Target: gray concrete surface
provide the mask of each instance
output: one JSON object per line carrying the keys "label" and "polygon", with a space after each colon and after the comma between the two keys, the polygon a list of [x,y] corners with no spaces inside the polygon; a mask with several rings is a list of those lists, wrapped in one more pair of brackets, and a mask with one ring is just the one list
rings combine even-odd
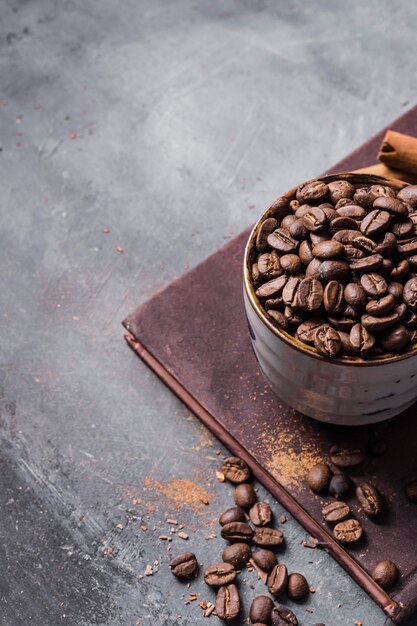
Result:
{"label": "gray concrete surface", "polygon": [[[417,5],[404,1],[353,2],[240,0],[126,0],[122,2],[83,0],[3,0],[0,4],[0,165],[2,174],[0,252],[1,367],[0,376],[0,555],[0,625],[193,625],[219,622],[215,617],[205,620],[196,601],[184,606],[183,593],[191,593],[167,573],[168,549],[194,548],[204,565],[220,555],[222,540],[203,538],[217,533],[216,518],[230,500],[230,488],[215,481],[214,471],[219,445],[124,344],[120,321],[128,312],[251,223],[263,207],[282,190],[327,168],[416,101],[415,33]],[[292,570],[303,570],[318,591],[297,609],[301,626],[323,621],[329,626],[347,626],[360,619],[365,626],[383,626],[384,615],[326,553],[303,549],[304,530],[290,518],[285,527],[289,545],[284,558]],[[165,517],[177,517],[191,536],[187,543],[175,536],[170,546],[157,538],[169,530]],[[209,493],[209,506],[177,494],[190,480]],[[251,595],[262,588],[253,573],[245,575],[241,586],[246,612]],[[199,601],[213,599],[200,578],[191,585]],[[144,577],[146,565],[154,565],[153,576]]]}

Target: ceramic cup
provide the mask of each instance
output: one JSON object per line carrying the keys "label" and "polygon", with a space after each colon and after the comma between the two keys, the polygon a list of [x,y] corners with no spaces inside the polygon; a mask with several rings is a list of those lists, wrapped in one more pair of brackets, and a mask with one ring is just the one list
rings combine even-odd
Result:
{"label": "ceramic cup", "polygon": [[[257,255],[255,241],[259,225],[270,215],[269,208],[254,226],[245,249],[244,264],[244,302],[253,349],[261,369],[274,392],[284,401],[295,409],[318,420],[341,425],[362,425],[386,420],[402,412],[417,400],[417,344],[412,345],[406,353],[398,355],[388,354],[365,360],[358,357],[343,357],[330,360],[319,354],[314,347],[305,345],[283,330],[274,325],[256,296],[250,277],[251,266]],[[399,181],[386,179],[376,176],[347,173],[318,178],[327,183],[341,178],[359,186],[368,186],[374,184],[383,184],[391,187],[397,191],[406,185]],[[295,189],[286,194],[295,193]]]}

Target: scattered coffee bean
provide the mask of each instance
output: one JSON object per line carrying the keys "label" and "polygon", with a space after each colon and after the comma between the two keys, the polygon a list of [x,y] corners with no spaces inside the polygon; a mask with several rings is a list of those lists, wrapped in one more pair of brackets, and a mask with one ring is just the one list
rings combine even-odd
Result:
{"label": "scattered coffee bean", "polygon": [[250,470],[246,462],[241,459],[237,457],[228,457],[223,461],[222,471],[226,479],[233,483],[241,483],[245,482],[250,479],[251,474]]}
{"label": "scattered coffee bean", "polygon": [[393,562],[389,560],[383,560],[376,565],[372,572],[372,578],[378,585],[384,589],[391,586],[397,581],[399,574],[397,566]]}
{"label": "scattered coffee bean", "polygon": [[414,503],[417,503],[417,480],[412,480],[406,485],[405,490],[405,494],[408,499],[409,500]]}
{"label": "scattered coffee bean", "polygon": [[284,535],[280,530],[264,526],[255,528],[252,540],[255,545],[262,546],[276,546],[281,545],[284,541]]}
{"label": "scattered coffee bean", "polygon": [[225,548],[222,555],[222,558],[224,562],[232,564],[235,568],[239,569],[244,566],[248,562],[252,555],[250,546],[245,543],[233,543]]}
{"label": "scattered coffee bean", "polygon": [[335,444],[330,449],[330,459],[337,467],[352,467],[358,465],[363,462],[365,458],[365,454],[364,450],[361,446],[353,444]]}
{"label": "scattered coffee bean", "polygon": [[268,590],[270,594],[279,597],[287,588],[288,576],[287,567],[283,564],[277,564],[272,570],[269,575],[267,581]]}
{"label": "scattered coffee bean", "polygon": [[191,552],[185,552],[173,558],[170,563],[170,567],[172,574],[179,578],[188,578],[192,577],[196,575],[198,570],[198,564],[195,555]]}
{"label": "scattered coffee bean", "polygon": [[261,501],[256,503],[252,507],[249,512],[249,516],[252,523],[256,526],[267,526],[270,522],[272,518],[272,513],[269,503]]}
{"label": "scattered coffee bean", "polygon": [[235,584],[228,584],[230,585],[223,586],[217,591],[215,606],[216,613],[218,618],[226,622],[236,619],[240,610],[240,600],[237,588]]}
{"label": "scattered coffee bean", "polygon": [[365,482],[356,488],[356,495],[365,513],[370,517],[376,517],[381,514],[383,503],[383,497],[375,485],[370,482]]}
{"label": "scattered coffee bean", "polygon": [[335,474],[331,479],[328,490],[329,490],[330,495],[338,499],[343,498],[349,494],[352,490],[353,484],[351,480],[347,475],[343,474]]}
{"label": "scattered coffee bean", "polygon": [[309,470],[307,479],[310,489],[316,493],[319,493],[325,490],[328,486],[329,482],[331,478],[331,472],[329,466],[325,463],[318,463]]}
{"label": "scattered coffee bean", "polygon": [[[253,506],[257,499],[255,491],[251,484],[247,483],[240,483],[235,489],[234,494],[234,498],[235,504],[243,509],[248,510]],[[239,520],[229,520],[232,521],[246,521],[239,518]]]}
{"label": "scattered coffee bean", "polygon": [[250,541],[252,537],[254,532],[252,528],[246,523],[242,522],[230,522],[221,527],[221,536],[225,539],[230,542],[241,542]]}
{"label": "scattered coffee bean", "polygon": [[271,598],[267,596],[261,595],[254,598],[251,604],[249,614],[250,620],[253,624],[257,623],[264,624],[268,626],[271,624],[271,614],[274,604]]}
{"label": "scattered coffee bean", "polygon": [[233,507],[226,510],[220,515],[219,520],[219,525],[223,526],[232,522],[246,522],[246,516],[244,511],[241,507],[237,506],[238,507]]}
{"label": "scattered coffee bean", "polygon": [[266,573],[270,572],[277,563],[277,557],[273,551],[265,549],[259,548],[254,551],[252,555],[252,559],[258,567]]}
{"label": "scattered coffee bean", "polygon": [[236,571],[232,564],[228,563],[220,562],[207,567],[204,573],[204,580],[206,584],[212,587],[219,587],[224,585],[228,585],[233,582],[236,576]]}
{"label": "scattered coffee bean", "polygon": [[276,605],[273,609],[271,613],[271,620],[272,626],[298,626],[298,621],[294,613],[288,608],[282,605]]}
{"label": "scattered coffee bean", "polygon": [[293,600],[300,600],[306,596],[309,592],[309,587],[306,578],[301,574],[297,573],[293,573],[288,576],[287,591],[287,595]]}
{"label": "scattered coffee bean", "polygon": [[361,537],[363,532],[362,527],[358,521],[354,519],[348,519],[344,521],[337,524],[333,529],[333,533],[336,539],[342,543],[352,543],[358,541]]}
{"label": "scattered coffee bean", "polygon": [[322,516],[324,520],[328,523],[333,525],[343,521],[349,517],[350,513],[350,509],[349,505],[342,501],[336,501],[325,504],[322,509]]}

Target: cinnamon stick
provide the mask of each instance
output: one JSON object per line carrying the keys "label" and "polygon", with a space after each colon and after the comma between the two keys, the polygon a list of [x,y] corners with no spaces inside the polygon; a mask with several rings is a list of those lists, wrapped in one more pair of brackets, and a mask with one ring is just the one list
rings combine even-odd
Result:
{"label": "cinnamon stick", "polygon": [[378,155],[379,160],[389,167],[409,173],[417,176],[417,138],[390,130],[388,130],[381,145]]}
{"label": "cinnamon stick", "polygon": [[386,178],[391,179],[395,179],[413,184],[417,184],[417,175],[410,174],[406,172],[390,168],[382,163],[377,163],[379,164],[371,165],[354,171],[360,173],[367,173],[380,176]]}

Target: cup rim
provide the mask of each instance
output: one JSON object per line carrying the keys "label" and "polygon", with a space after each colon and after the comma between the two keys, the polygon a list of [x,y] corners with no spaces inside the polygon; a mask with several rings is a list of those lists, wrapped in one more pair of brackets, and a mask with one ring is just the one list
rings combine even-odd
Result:
{"label": "cup rim", "polygon": [[[318,360],[337,365],[342,365],[367,367],[383,365],[404,360],[417,354],[417,342],[413,348],[403,354],[397,355],[388,353],[374,357],[365,360],[358,356],[345,356],[329,359],[318,353],[316,348],[303,343],[282,329],[275,326],[268,318],[255,293],[255,289],[251,279],[251,257],[255,244],[256,236],[258,229],[270,212],[269,206],[259,218],[252,229],[246,244],[244,254],[244,266],[243,276],[244,288],[253,309],[262,322],[275,336],[294,349]],[[397,179],[389,179],[381,176],[370,174],[363,174],[352,172],[343,172],[335,174],[320,176],[311,180],[319,180],[327,183],[337,180],[347,180],[355,184],[378,184],[383,183],[400,190],[409,184]],[[298,185],[282,195],[289,195],[296,192]]]}

